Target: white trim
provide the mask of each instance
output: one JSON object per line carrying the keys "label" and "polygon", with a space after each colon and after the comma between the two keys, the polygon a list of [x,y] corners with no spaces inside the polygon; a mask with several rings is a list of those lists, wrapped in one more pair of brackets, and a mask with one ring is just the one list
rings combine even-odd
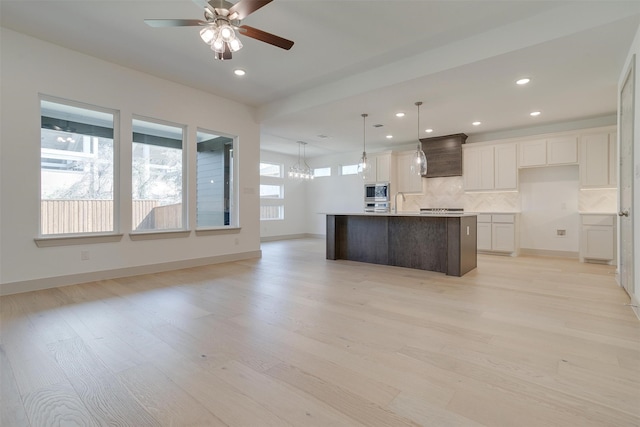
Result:
{"label": "white trim", "polygon": [[520,255],[531,256],[536,256],[553,257],[572,258],[579,259],[579,252],[569,251],[546,250],[542,249],[536,249],[520,248]]}
{"label": "white trim", "polygon": [[284,235],[275,236],[261,237],[260,242],[269,242],[285,240],[301,239],[308,238],[319,238],[317,237],[325,238],[325,235],[320,235],[322,236],[306,233],[302,233],[298,234],[294,234]]}
{"label": "white trim", "polygon": [[123,234],[107,234],[103,235],[97,234],[93,234],[71,235],[68,234],[64,235],[60,235],[52,237],[44,237],[34,238],[34,243],[40,248],[74,245],[80,245],[100,243],[118,242],[122,240]]}
{"label": "white trim", "polygon": [[191,234],[191,230],[170,230],[166,231],[162,231],[140,232],[130,232],[129,237],[132,241],[153,240],[175,238],[182,238],[187,237]]}
{"label": "white trim", "polygon": [[262,251],[258,250],[239,253],[162,263],[93,272],[15,282],[5,283],[0,285],[0,296],[27,292],[60,287],[77,284],[139,275],[156,273],[213,264],[217,264],[237,261],[258,258],[262,258]]}

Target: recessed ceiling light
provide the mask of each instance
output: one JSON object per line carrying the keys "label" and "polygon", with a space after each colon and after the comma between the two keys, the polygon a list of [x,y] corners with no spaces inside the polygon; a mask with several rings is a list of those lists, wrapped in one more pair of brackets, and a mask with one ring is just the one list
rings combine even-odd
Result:
{"label": "recessed ceiling light", "polygon": [[433,129],[429,128],[430,129],[426,129],[425,132],[428,133],[432,133],[433,131]]}
{"label": "recessed ceiling light", "polygon": [[234,72],[235,75],[240,76],[244,76],[246,74],[245,70],[239,69],[235,69]]}
{"label": "recessed ceiling light", "polygon": [[531,112],[530,115],[536,117],[534,116],[538,116],[542,113],[539,111],[533,111],[535,112]]}
{"label": "recessed ceiling light", "polygon": [[394,137],[391,135],[386,135],[387,140],[388,139],[392,139]]}
{"label": "recessed ceiling light", "polygon": [[516,81],[516,84],[521,85],[525,85],[530,82],[530,78],[521,78]]}
{"label": "recessed ceiling light", "polygon": [[405,113],[403,112],[398,112],[397,114],[396,112],[396,117],[404,117],[405,115]]}
{"label": "recessed ceiling light", "polygon": [[479,121],[475,121],[471,123],[473,124],[471,125],[476,126],[478,126],[482,123]]}

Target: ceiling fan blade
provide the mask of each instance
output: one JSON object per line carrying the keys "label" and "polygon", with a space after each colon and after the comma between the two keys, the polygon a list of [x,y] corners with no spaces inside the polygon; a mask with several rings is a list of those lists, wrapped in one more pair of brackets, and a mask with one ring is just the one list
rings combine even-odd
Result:
{"label": "ceiling fan blade", "polygon": [[238,31],[245,36],[259,40],[283,49],[288,50],[294,45],[294,42],[275,35],[246,25],[241,25],[243,26],[238,27]]}
{"label": "ceiling fan blade", "polygon": [[152,27],[169,27],[192,26],[197,26],[204,25],[207,23],[204,21],[193,19],[145,19],[144,22],[148,25]]}
{"label": "ceiling fan blade", "polygon": [[250,14],[261,8],[273,0],[240,0],[232,6],[229,10],[230,17],[236,14],[232,19],[243,20]]}

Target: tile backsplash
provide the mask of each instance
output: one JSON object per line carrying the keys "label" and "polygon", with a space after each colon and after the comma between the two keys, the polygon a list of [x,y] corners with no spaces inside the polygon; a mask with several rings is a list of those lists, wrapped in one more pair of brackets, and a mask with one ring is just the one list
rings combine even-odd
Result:
{"label": "tile backsplash", "polygon": [[605,213],[603,212],[613,213],[617,212],[618,203],[617,200],[617,189],[596,189],[580,190],[578,198],[578,208],[580,212],[590,212]]}
{"label": "tile backsplash", "polygon": [[520,212],[520,197],[518,192],[492,192],[464,193],[463,177],[443,177],[423,179],[423,193],[418,195],[406,195],[406,201],[400,206],[400,210],[411,211],[417,211],[421,208],[463,208],[468,212]]}
{"label": "tile backsplash", "polygon": [[[463,181],[462,177],[444,177],[440,178],[423,179],[423,194],[406,195],[406,201],[398,206],[405,211],[417,211],[421,208],[463,208],[468,212],[521,212],[521,193],[516,191],[498,192],[464,192]],[[578,211],[583,212],[617,212],[617,189],[594,189],[580,190],[578,197]]]}

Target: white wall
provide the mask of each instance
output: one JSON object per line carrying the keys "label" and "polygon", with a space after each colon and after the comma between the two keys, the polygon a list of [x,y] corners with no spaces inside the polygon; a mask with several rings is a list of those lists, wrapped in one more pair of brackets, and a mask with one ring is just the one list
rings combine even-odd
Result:
{"label": "white wall", "polygon": [[[119,66],[5,29],[1,29],[1,103],[0,234],[1,284],[18,284],[39,279],[75,275],[97,271],[112,270],[259,251],[258,187],[259,129],[253,108]],[[159,240],[131,241],[128,236],[131,211],[130,158],[131,119],[134,114],[188,125],[187,166],[191,196],[195,190],[195,135],[197,126],[239,136],[239,198],[241,231],[236,234],[201,236],[191,233],[189,237]],[[120,242],[44,248],[37,248],[34,242],[39,224],[40,93],[120,111],[121,208],[119,213],[123,219],[121,230],[125,234]],[[190,223],[195,225],[195,200],[189,200]],[[90,261],[80,261],[80,251],[90,251]]]}
{"label": "white wall", "polygon": [[358,175],[340,176],[341,165],[354,164],[358,163],[361,153],[355,152],[337,155],[331,155],[314,158],[308,162],[313,167],[332,167],[332,173],[330,177],[317,178],[307,184],[307,206],[308,218],[307,233],[321,235],[326,235],[326,213],[364,212],[364,180]]}
{"label": "white wall", "polygon": [[[622,86],[632,60],[635,58],[635,106],[634,129],[634,141],[633,145],[634,157],[633,161],[634,169],[633,185],[634,189],[632,213],[633,218],[634,236],[634,255],[636,261],[640,258],[640,142],[640,102],[640,26],[631,45],[624,67],[621,69],[618,87],[618,94]],[[633,297],[636,304],[640,301],[640,267],[639,263],[634,261],[634,277],[635,291]]]}
{"label": "white wall", "polygon": [[287,173],[290,167],[297,163],[297,156],[290,156],[263,150],[260,153],[260,161],[264,162],[280,164],[284,166],[284,177],[280,179],[267,177],[261,177],[261,182],[267,184],[284,185],[284,207],[285,215],[284,220],[275,220],[261,221],[260,226],[260,235],[262,239],[267,240],[278,238],[297,237],[307,233],[307,207],[306,205],[307,181],[295,180],[288,177]]}
{"label": "white wall", "polygon": [[[578,212],[579,179],[578,166],[556,166],[539,168],[519,169],[519,182],[521,198],[520,233],[520,248],[525,249],[565,252],[571,252],[577,256],[579,249],[579,228],[580,220]],[[563,238],[557,236],[557,229],[566,230],[566,234]]]}

